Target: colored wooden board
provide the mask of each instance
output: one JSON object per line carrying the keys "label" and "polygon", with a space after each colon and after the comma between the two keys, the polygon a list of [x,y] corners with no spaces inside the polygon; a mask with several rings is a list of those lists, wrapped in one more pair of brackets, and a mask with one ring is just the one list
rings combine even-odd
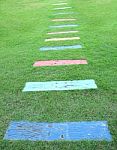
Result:
{"label": "colored wooden board", "polygon": [[69,46],[61,46],[47,47],[42,47],[41,46],[40,51],[44,51],[55,50],[60,50],[73,49],[78,49],[83,47],[80,45],[71,45]]}
{"label": "colored wooden board", "polygon": [[70,14],[74,14],[74,12],[58,12],[60,13],[55,13],[52,15],[65,15]]}
{"label": "colored wooden board", "polygon": [[72,18],[74,19],[70,18],[71,19],[66,18],[64,19],[54,19],[51,21],[57,22],[70,21],[75,21],[77,19]]}
{"label": "colored wooden board", "polygon": [[80,31],[61,31],[59,32],[50,32],[46,34],[50,35],[61,34],[67,34],[76,33]]}
{"label": "colored wooden board", "polygon": [[25,86],[23,90],[23,92],[36,91],[55,91],[70,90],[78,90],[93,89],[97,89],[97,85],[96,85],[94,80],[90,79],[88,80],[82,80],[66,81],[55,81],[39,82],[27,82],[25,85]]}
{"label": "colored wooden board", "polygon": [[62,25],[50,26],[50,28],[61,28],[72,27],[76,27],[80,25],[72,24],[65,24],[67,25]]}
{"label": "colored wooden board", "polygon": [[68,140],[72,141],[85,140],[104,141],[103,140],[107,141],[111,141],[112,139],[111,135],[108,129],[108,125],[106,121],[94,121],[72,122],[54,123],[43,123],[37,122],[19,121],[14,121],[12,122],[11,122],[8,128],[4,137],[5,140],[21,140],[40,141],[44,141],[63,140]]}
{"label": "colored wooden board", "polygon": [[58,8],[54,8],[54,10],[59,10],[70,9],[72,7],[62,7]]}
{"label": "colored wooden board", "polygon": [[79,37],[69,37],[65,38],[57,38],[45,39],[45,42],[54,41],[61,41],[74,40],[79,40],[81,38]]}
{"label": "colored wooden board", "polygon": [[87,64],[87,60],[51,60],[47,61],[39,61],[35,62],[33,66],[37,67],[42,66],[53,66],[66,65],[76,65],[83,64]]}

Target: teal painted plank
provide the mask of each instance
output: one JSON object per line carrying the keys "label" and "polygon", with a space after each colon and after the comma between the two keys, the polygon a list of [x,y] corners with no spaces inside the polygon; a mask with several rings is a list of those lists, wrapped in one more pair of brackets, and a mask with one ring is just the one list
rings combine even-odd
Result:
{"label": "teal painted plank", "polygon": [[28,82],[26,83],[24,88],[23,91],[23,92],[34,91],[55,91],[59,90],[57,91],[68,90],[78,90],[93,89],[97,89],[97,85],[96,85],[94,80],[90,79],[91,80],[82,80],[66,81],[56,81],[40,82]]}

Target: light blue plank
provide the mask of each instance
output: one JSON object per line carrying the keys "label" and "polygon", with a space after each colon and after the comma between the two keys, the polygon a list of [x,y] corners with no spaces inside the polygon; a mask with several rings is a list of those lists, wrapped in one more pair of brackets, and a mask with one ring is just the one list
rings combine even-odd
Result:
{"label": "light blue plank", "polygon": [[40,50],[41,51],[56,50],[60,50],[73,49],[78,49],[83,47],[80,45],[72,45],[70,46],[61,46],[47,47],[41,47]]}
{"label": "light blue plank", "polygon": [[76,27],[80,25],[68,24],[70,25],[65,24],[67,25],[60,25],[54,26],[50,26],[50,28],[61,28],[72,27]]}
{"label": "light blue plank", "polygon": [[23,92],[34,91],[55,91],[70,90],[79,90],[92,89],[96,89],[97,87],[97,85],[96,85],[94,80],[90,79],[91,80],[82,80],[66,81],[57,81],[41,82],[28,82],[26,83],[24,88],[23,91]]}
{"label": "light blue plank", "polygon": [[45,123],[35,122],[21,121],[17,122],[13,121],[15,122],[11,122],[8,128],[4,137],[4,139],[9,140],[24,140],[39,141],[39,140],[43,141],[62,140],[69,140],[73,141],[80,140],[90,140],[101,141],[103,140],[107,141],[111,141],[112,139],[111,135],[108,129],[108,126],[106,121],[98,121],[80,122],[74,122],[56,123]]}

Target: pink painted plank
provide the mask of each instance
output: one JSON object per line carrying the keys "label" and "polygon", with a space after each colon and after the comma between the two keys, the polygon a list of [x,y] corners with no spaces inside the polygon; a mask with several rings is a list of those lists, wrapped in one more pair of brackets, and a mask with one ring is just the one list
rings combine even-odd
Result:
{"label": "pink painted plank", "polygon": [[78,64],[76,65],[81,64],[87,64],[87,60],[51,60],[47,61],[38,61],[33,64],[33,66],[37,67],[38,66],[52,66],[65,65],[69,65]]}

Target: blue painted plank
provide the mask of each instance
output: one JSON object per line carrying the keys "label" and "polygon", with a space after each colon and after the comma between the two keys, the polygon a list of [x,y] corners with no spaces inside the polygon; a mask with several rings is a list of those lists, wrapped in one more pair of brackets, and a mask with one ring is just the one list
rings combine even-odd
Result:
{"label": "blue painted plank", "polygon": [[70,46],[61,46],[47,47],[41,47],[40,50],[41,51],[56,50],[60,50],[73,49],[78,49],[83,47],[80,45],[72,45]]}
{"label": "blue painted plank", "polygon": [[23,92],[34,91],[54,91],[69,90],[79,90],[92,89],[96,89],[97,87],[97,85],[96,85],[94,80],[90,79],[91,80],[82,80],[66,81],[56,81],[40,82],[28,82],[26,83],[24,88],[23,91]]}
{"label": "blue painted plank", "polygon": [[88,140],[104,140],[111,141],[112,138],[108,130],[107,122],[105,121],[93,121],[91,122],[79,122],[81,123],[74,122],[76,123],[71,123],[68,125],[68,129],[69,139],[72,140],[83,140],[81,139]]}
{"label": "blue painted plank", "polygon": [[43,141],[62,140],[70,140],[74,141],[79,140],[95,140],[100,141],[104,140],[107,141],[111,141],[112,139],[111,135],[108,129],[108,126],[106,121],[98,121],[80,122],[74,122],[56,123],[43,123],[37,122],[19,121],[20,122],[13,121],[15,122],[11,122],[8,128],[4,137],[4,139],[9,140],[24,140],[39,141],[39,140]]}
{"label": "blue painted plank", "polygon": [[70,24],[66,25],[68,24],[64,25],[62,25],[50,26],[50,28],[61,28],[72,27],[76,27],[80,25]]}

